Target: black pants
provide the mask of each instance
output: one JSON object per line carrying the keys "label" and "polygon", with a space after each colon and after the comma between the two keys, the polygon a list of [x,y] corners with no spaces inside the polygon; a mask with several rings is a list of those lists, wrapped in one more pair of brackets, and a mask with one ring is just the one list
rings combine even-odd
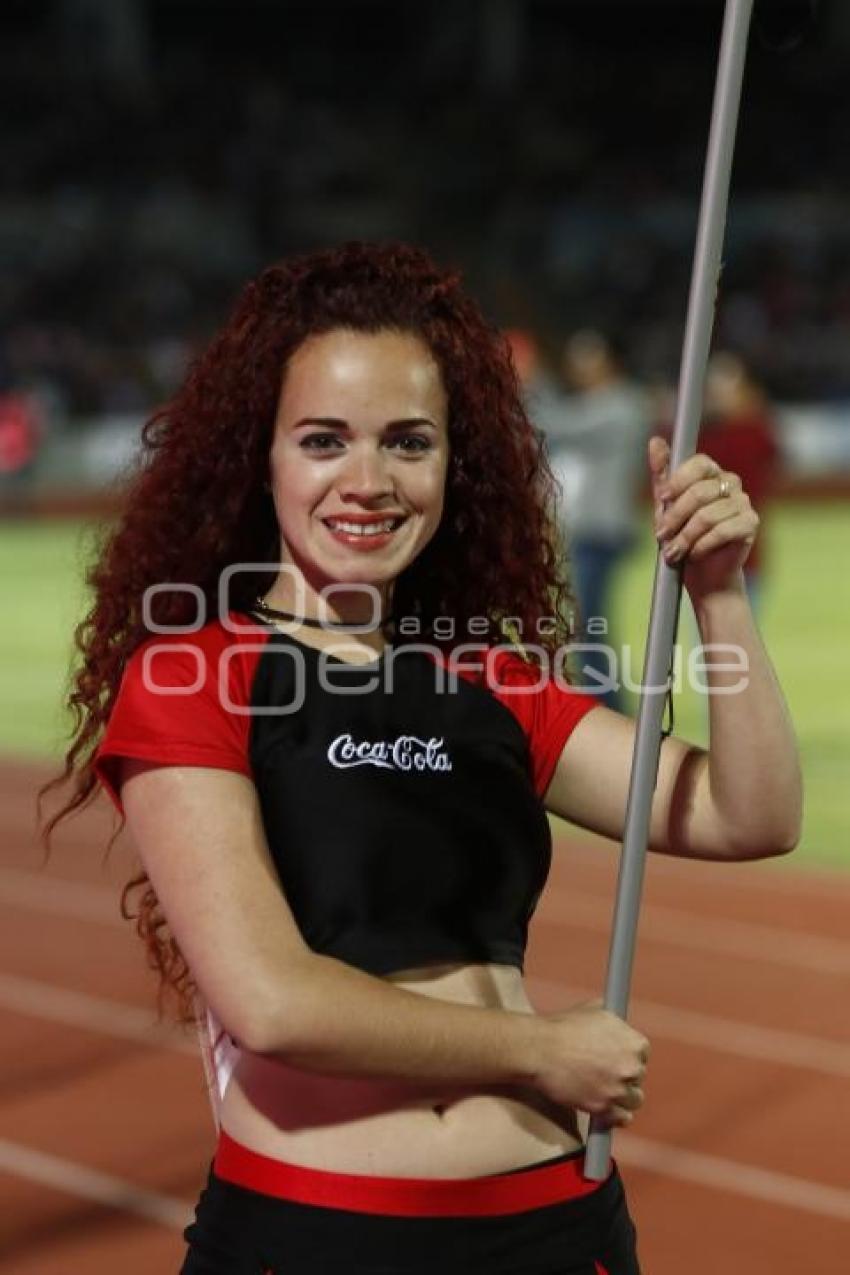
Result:
{"label": "black pants", "polygon": [[369,1214],[284,1200],[225,1182],[211,1172],[196,1209],[196,1220],[184,1231],[189,1247],[180,1275],[410,1275],[560,1275],[641,1275],[635,1248],[635,1229],[627,1209],[622,1183],[617,1172],[591,1194],[519,1213],[493,1216],[455,1217],[404,1217]]}

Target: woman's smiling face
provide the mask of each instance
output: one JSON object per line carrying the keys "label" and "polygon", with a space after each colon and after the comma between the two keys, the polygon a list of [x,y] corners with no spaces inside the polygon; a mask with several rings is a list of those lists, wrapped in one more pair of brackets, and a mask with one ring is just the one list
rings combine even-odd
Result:
{"label": "woman's smiling face", "polygon": [[441,519],[449,454],[447,396],[440,371],[428,347],[415,334],[391,330],[367,333],[341,328],[307,339],[290,357],[280,395],[270,456],[271,483],[281,535],[281,560],[294,564],[314,591],[328,584],[370,584],[383,591],[415,559],[435,534]]}

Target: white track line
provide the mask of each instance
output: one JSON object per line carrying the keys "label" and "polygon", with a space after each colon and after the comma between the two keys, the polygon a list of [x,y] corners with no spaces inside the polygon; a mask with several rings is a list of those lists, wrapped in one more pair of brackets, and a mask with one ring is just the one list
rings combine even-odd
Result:
{"label": "white track line", "polygon": [[[641,911],[641,938],[653,942],[778,965],[833,975],[850,974],[850,943],[818,935],[764,925],[722,919],[653,904],[644,904]],[[0,869],[0,894],[9,905],[121,928],[127,925],[118,911],[118,890],[20,870]],[[613,913],[613,890],[610,898],[549,883],[543,899],[566,907],[564,919],[546,918],[546,924],[567,927],[576,926],[596,932],[610,933]]]}
{"label": "white track line", "polygon": [[[843,1221],[850,1221],[850,1192],[808,1180],[766,1170],[718,1156],[704,1154],[642,1138],[629,1132],[617,1135],[615,1158],[619,1163],[669,1179],[683,1181],[716,1190]],[[115,1176],[5,1140],[0,1140],[0,1169],[32,1182],[182,1231],[192,1216],[189,1206],[177,1198],[147,1190]]]}
{"label": "white track line", "polygon": [[[845,1079],[850,1078],[850,1045],[809,1035],[755,1026],[747,1023],[688,1011],[649,1000],[637,999],[631,1002],[630,1016],[648,1035],[718,1052],[816,1072]],[[196,1043],[177,1028],[157,1025],[151,1011],[29,979],[0,973],[0,1009],[134,1042],[196,1056]],[[598,991],[530,977],[527,984],[533,1001],[536,996],[566,1005],[597,998]]]}
{"label": "white track line", "polygon": [[[850,943],[817,935],[763,925],[718,919],[667,907],[644,904],[640,916],[640,940],[709,952],[714,956],[723,955],[833,975],[850,974]],[[543,897],[565,906],[563,918],[546,917],[544,923],[559,928],[581,927],[596,932],[610,933],[614,900],[560,887],[549,890]]]}
{"label": "white track line", "polygon": [[156,1023],[152,1010],[141,1009],[127,1004],[66,989],[32,979],[0,973],[0,1008],[26,1016],[39,1018],[66,1026],[99,1033],[156,1048],[162,1048],[196,1056],[198,1052],[196,1041],[183,1036],[178,1028]]}
{"label": "white track line", "polygon": [[[647,871],[651,876],[681,881],[697,888],[700,884],[757,890],[764,893],[774,892],[783,895],[844,896],[850,904],[850,874],[837,868],[797,867],[792,856],[783,867],[772,861],[732,862],[687,859],[680,856],[650,853],[647,860]],[[611,841],[589,848],[579,829],[573,837],[554,831],[553,842],[556,853],[580,867],[610,874],[616,867],[620,849],[619,843]]]}
{"label": "white track line", "polygon": [[[827,1186],[621,1133],[617,1135],[616,1158],[625,1164],[671,1178],[843,1220],[850,1220],[850,1193]],[[636,1002],[634,1008],[645,1030],[728,1052],[844,1075],[850,1074],[850,1051],[818,1039],[757,1029],[700,1015],[685,1014],[651,1002]],[[196,1047],[179,1035],[157,1032],[149,1013],[120,1003],[60,990],[31,980],[0,976],[0,1003],[4,1008],[150,1045],[160,1045],[194,1056]],[[0,1142],[0,1168],[35,1182],[182,1229],[189,1215],[179,1201],[134,1187],[125,1181],[7,1142]],[[571,1001],[589,998],[587,989],[566,988],[543,980],[531,980],[531,990],[542,994],[561,994]]]}
{"label": "white track line", "polygon": [[614,1157],[618,1162],[636,1169],[726,1192],[843,1221],[850,1221],[850,1191],[755,1167],[721,1157],[696,1152],[646,1139],[626,1131],[616,1135]]}
{"label": "white track line", "polygon": [[[630,1002],[629,1019],[650,1036],[779,1065],[789,1066],[846,1079],[850,1078],[850,1045],[806,1034],[779,1030],[677,1008],[638,997]],[[535,992],[549,1002],[559,1000],[565,1009],[567,1005],[598,998],[601,992],[561,984],[555,981],[528,978],[528,988],[533,1001]]]}
{"label": "white track line", "polygon": [[15,1176],[46,1187],[151,1221],[171,1229],[182,1230],[192,1218],[192,1211],[189,1205],[177,1198],[148,1190],[116,1176],[93,1170],[76,1162],[58,1157],[0,1138],[0,1169]]}

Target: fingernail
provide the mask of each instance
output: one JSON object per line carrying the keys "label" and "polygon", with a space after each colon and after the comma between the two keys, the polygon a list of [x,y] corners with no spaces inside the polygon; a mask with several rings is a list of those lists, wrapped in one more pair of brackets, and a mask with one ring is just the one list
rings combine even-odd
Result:
{"label": "fingernail", "polygon": [[676,561],[680,558],[682,552],[682,548],[678,541],[674,541],[664,547],[662,551],[665,559],[668,563],[672,563]]}
{"label": "fingernail", "polygon": [[658,495],[663,500],[669,499],[672,493],[670,487],[666,484],[662,484],[657,490]]}

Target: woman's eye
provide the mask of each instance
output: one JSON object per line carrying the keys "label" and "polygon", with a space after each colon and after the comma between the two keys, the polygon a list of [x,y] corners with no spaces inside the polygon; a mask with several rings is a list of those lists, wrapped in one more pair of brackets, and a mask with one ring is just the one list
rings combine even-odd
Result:
{"label": "woman's eye", "polygon": [[430,439],[423,435],[403,435],[394,441],[394,445],[399,447],[401,451],[412,452],[422,452],[430,450],[432,446]]}
{"label": "woman's eye", "polygon": [[326,451],[335,450],[337,446],[341,446],[341,440],[334,434],[327,433],[321,434],[310,435],[303,439],[301,443],[302,448],[313,450]]}
{"label": "woman's eye", "polygon": [[[341,450],[345,445],[344,440],[334,433],[323,433],[305,436],[299,444],[303,449],[321,452],[329,452]],[[433,445],[430,439],[422,435],[403,435],[390,439],[387,445],[393,449],[397,449],[406,454],[415,454],[431,450]]]}

